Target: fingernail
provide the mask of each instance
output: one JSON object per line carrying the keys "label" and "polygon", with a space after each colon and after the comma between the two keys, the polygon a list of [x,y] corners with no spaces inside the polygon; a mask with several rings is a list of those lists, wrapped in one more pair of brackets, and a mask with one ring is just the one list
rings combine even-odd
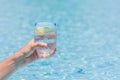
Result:
{"label": "fingernail", "polygon": [[44,43],[44,46],[47,47],[47,43]]}

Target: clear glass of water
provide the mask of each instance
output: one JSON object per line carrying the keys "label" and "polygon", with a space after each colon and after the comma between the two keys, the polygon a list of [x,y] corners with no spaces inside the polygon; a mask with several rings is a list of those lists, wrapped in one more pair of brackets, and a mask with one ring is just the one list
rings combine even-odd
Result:
{"label": "clear glass of water", "polygon": [[35,27],[36,25],[34,36],[35,42],[42,42],[47,43],[47,47],[37,47],[37,51],[42,54],[47,54],[52,52],[56,47],[56,29],[55,31],[56,24],[47,22],[38,22],[40,23],[36,23]]}

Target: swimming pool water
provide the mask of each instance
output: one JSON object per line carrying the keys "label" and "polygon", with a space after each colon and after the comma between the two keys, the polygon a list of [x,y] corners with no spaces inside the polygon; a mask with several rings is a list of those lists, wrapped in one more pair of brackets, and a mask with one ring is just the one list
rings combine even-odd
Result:
{"label": "swimming pool water", "polygon": [[57,24],[57,33],[58,37],[57,42],[57,48],[58,50],[55,56],[52,57],[47,59],[41,59],[15,72],[8,80],[119,80],[120,78],[120,22],[120,4],[119,6],[120,1],[118,0],[0,0],[0,56],[0,61],[4,60],[4,59],[13,54],[17,51],[23,46],[31,39],[33,38],[34,34],[34,24],[41,21],[56,22]]}

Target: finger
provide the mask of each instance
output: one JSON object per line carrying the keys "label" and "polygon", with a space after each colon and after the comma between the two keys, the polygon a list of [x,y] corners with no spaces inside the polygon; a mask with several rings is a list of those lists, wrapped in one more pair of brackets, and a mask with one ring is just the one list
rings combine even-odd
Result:
{"label": "finger", "polygon": [[34,39],[32,39],[29,43],[20,50],[21,53],[25,54],[29,52],[34,53],[32,52],[36,49],[35,48],[40,46],[41,47],[46,47],[48,45],[46,43],[40,42],[36,42],[35,44]]}
{"label": "finger", "polygon": [[33,53],[37,47],[46,47],[47,45],[47,43],[38,42],[34,44],[30,49],[30,51],[28,55],[26,55],[27,57],[31,55],[32,53],[33,55]]}
{"label": "finger", "polygon": [[37,47],[47,47],[47,43],[39,42],[33,42],[35,43],[31,43],[31,49],[33,49]]}
{"label": "finger", "polygon": [[47,45],[47,43],[40,42],[36,42],[34,45],[34,47],[46,47]]}
{"label": "finger", "polygon": [[40,54],[39,58],[46,58],[50,57],[54,55],[56,51],[56,47],[51,53],[45,54]]}
{"label": "finger", "polygon": [[33,38],[28,44],[28,46],[33,48],[36,47],[41,46],[42,47],[47,46],[47,44],[42,42],[35,42]]}

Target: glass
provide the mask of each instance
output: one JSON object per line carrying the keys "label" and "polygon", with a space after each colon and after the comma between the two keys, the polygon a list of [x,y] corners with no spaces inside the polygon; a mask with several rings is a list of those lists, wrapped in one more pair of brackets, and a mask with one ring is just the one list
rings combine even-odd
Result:
{"label": "glass", "polygon": [[35,27],[36,25],[36,27],[34,35],[35,42],[42,42],[47,43],[47,47],[37,47],[37,51],[42,54],[50,53],[52,51],[56,48],[56,29],[55,31],[56,24],[47,22],[38,22],[40,23],[36,23]]}

